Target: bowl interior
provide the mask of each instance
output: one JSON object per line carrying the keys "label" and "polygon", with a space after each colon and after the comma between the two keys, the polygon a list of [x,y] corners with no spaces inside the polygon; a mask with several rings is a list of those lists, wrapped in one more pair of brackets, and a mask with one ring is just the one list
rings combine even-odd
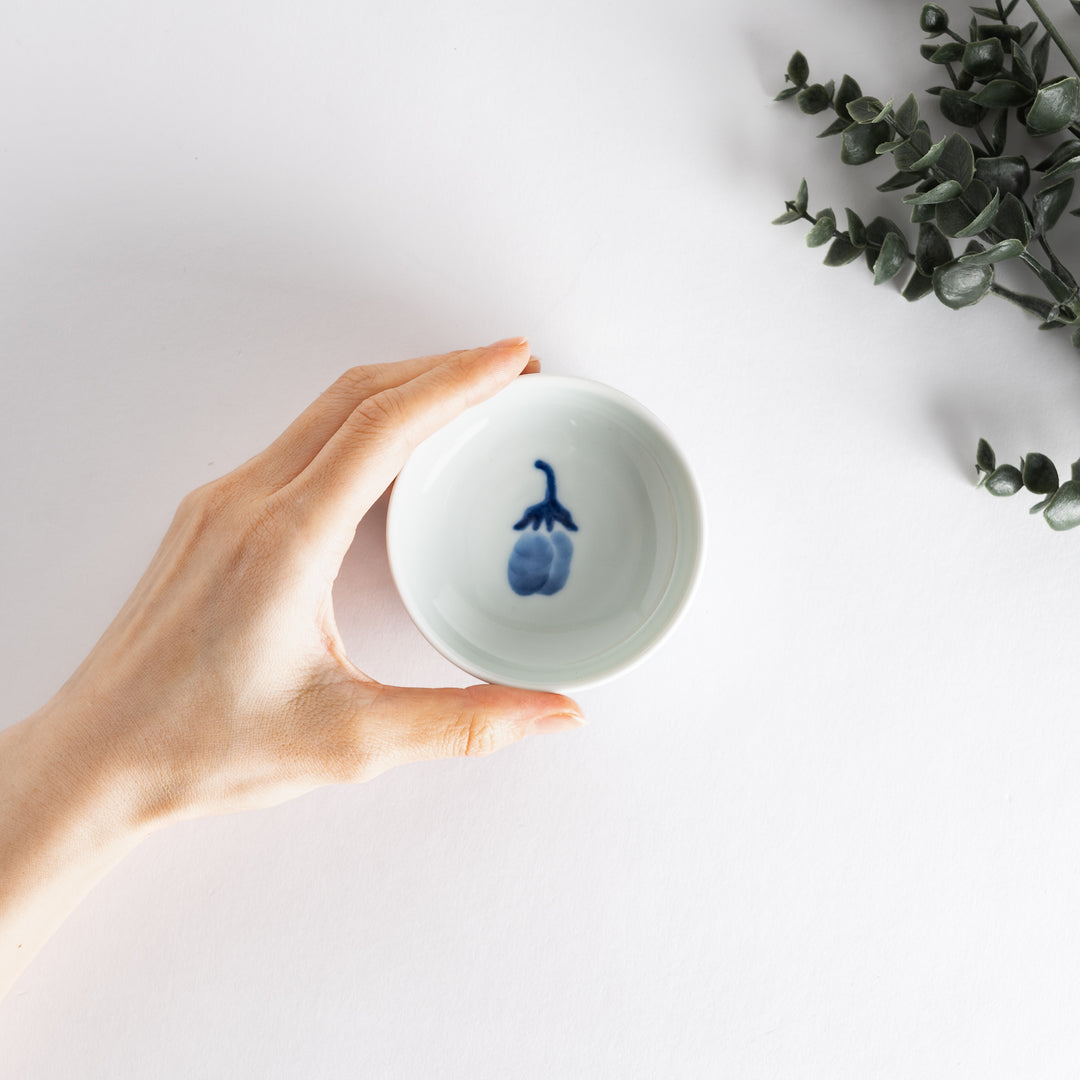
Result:
{"label": "bowl interior", "polygon": [[417,448],[396,483],[388,516],[388,548],[393,576],[408,611],[426,637],[451,660],[481,679],[524,687],[571,689],[602,680],[634,663],[664,636],[676,619],[696,579],[702,552],[702,517],[699,497],[686,463],[656,419],[632,399],[603,385],[562,376],[525,375],[490,401],[468,411]]}

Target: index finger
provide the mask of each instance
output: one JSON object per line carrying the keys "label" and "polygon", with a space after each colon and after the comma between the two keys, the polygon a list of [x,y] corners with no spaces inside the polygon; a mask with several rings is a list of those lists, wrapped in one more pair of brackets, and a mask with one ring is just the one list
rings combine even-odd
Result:
{"label": "index finger", "polygon": [[279,492],[279,497],[296,499],[304,508],[304,518],[318,536],[327,531],[349,541],[360,519],[399,473],[411,451],[424,439],[471,406],[488,399],[511,382],[525,368],[530,356],[526,338],[515,341],[449,355],[443,362],[400,385],[389,387],[365,399],[354,409],[307,467]]}

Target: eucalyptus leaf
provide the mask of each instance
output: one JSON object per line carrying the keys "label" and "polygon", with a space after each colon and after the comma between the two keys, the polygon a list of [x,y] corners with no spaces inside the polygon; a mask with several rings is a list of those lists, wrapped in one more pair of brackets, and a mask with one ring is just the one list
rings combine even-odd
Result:
{"label": "eucalyptus leaf", "polygon": [[851,125],[851,121],[841,117],[836,117],[825,130],[819,133],[818,138],[830,137],[834,135],[842,133],[848,127]]}
{"label": "eucalyptus leaf", "polygon": [[962,199],[956,199],[937,205],[935,219],[938,227],[945,235],[955,237],[970,226],[977,216],[990,202],[992,197],[986,185],[976,179],[969,184]]}
{"label": "eucalyptus leaf", "polygon": [[920,118],[920,111],[914,94],[909,94],[895,113],[895,126],[901,133],[909,135],[915,128]]}
{"label": "eucalyptus leaf", "polygon": [[1049,495],[1059,488],[1059,480],[1056,468],[1051,460],[1041,453],[1031,452],[1023,460],[1022,477],[1025,487],[1034,494]]}
{"label": "eucalyptus leaf", "polygon": [[1004,63],[1005,55],[1001,41],[993,37],[967,43],[964,49],[962,60],[963,68],[977,79],[991,78],[1001,72]]}
{"label": "eucalyptus leaf", "polygon": [[807,81],[809,77],[809,65],[807,59],[801,51],[797,51],[792,55],[787,68],[787,78],[798,87],[804,85]]}
{"label": "eucalyptus leaf", "polygon": [[771,224],[780,225],[791,223],[802,218],[802,214],[797,210],[792,209],[772,220]]}
{"label": "eucalyptus leaf", "polygon": [[949,25],[949,17],[947,13],[940,5],[929,3],[922,6],[919,21],[920,27],[923,31],[933,36],[939,35],[947,30]]}
{"label": "eucalyptus leaf", "polygon": [[831,97],[823,84],[814,84],[799,91],[796,97],[797,103],[802,112],[812,115],[827,110],[831,105]]}
{"label": "eucalyptus leaf", "polygon": [[848,233],[850,241],[861,249],[866,247],[867,243],[867,233],[865,225],[857,213],[848,207],[846,213],[848,228]]}
{"label": "eucalyptus leaf", "polygon": [[1056,224],[1067,207],[1074,189],[1074,178],[1070,176],[1038,191],[1032,201],[1034,234],[1041,237]]}
{"label": "eucalyptus leaf", "polygon": [[1000,209],[995,220],[995,231],[1004,238],[1017,238],[1026,245],[1031,238],[1032,233],[1026,210],[1020,200],[1015,195],[1007,194],[1001,201]]}
{"label": "eucalyptus leaf", "polygon": [[984,156],[975,161],[975,177],[981,181],[992,191],[997,191],[1003,196],[1011,192],[1018,197],[1023,195],[1030,183],[1030,169],[1026,158],[1019,156]]}
{"label": "eucalyptus leaf", "polygon": [[916,301],[933,292],[933,280],[931,276],[924,275],[916,269],[913,273],[904,287],[901,294],[905,300],[912,302]]}
{"label": "eucalyptus leaf", "polygon": [[999,193],[995,191],[991,200],[975,217],[968,225],[955,232],[956,237],[967,237],[977,235],[991,227],[998,212],[1000,201]]}
{"label": "eucalyptus leaf", "polygon": [[838,236],[833,241],[828,250],[824,259],[824,264],[833,267],[845,265],[857,259],[863,251],[864,247],[855,245],[843,236]]}
{"label": "eucalyptus leaf", "polygon": [[1063,130],[1076,120],[1080,103],[1080,80],[1075,76],[1069,76],[1048,84],[1039,89],[1027,114],[1025,122],[1029,132],[1036,136],[1050,134]]}
{"label": "eucalyptus leaf", "polygon": [[879,192],[888,192],[897,190],[901,190],[921,182],[922,177],[919,173],[907,172],[898,172],[876,187]]}
{"label": "eucalyptus leaf", "polygon": [[963,255],[957,260],[962,264],[976,265],[1000,262],[1019,256],[1025,249],[1024,244],[1016,239],[1005,239],[981,251]]}
{"label": "eucalyptus leaf", "polygon": [[993,266],[962,264],[957,261],[936,268],[933,276],[935,293],[939,300],[948,307],[957,309],[973,305],[983,298],[989,290],[993,280]]}
{"label": "eucalyptus leaf", "polygon": [[980,438],[977,446],[976,457],[976,466],[978,470],[989,473],[993,471],[996,466],[996,457],[992,448],[988,442],[984,439]]}
{"label": "eucalyptus leaf", "polygon": [[834,108],[838,115],[846,121],[850,121],[850,115],[847,110],[847,105],[863,95],[857,81],[846,73],[842,78],[834,98]]}
{"label": "eucalyptus leaf", "polygon": [[794,202],[794,208],[801,213],[806,211],[808,206],[808,188],[806,179],[802,178]]}
{"label": "eucalyptus leaf", "polygon": [[847,110],[852,120],[859,124],[870,124],[878,121],[886,108],[876,97],[864,96],[850,101],[847,105]]}
{"label": "eucalyptus leaf", "polygon": [[1012,68],[1012,73],[1015,78],[1031,89],[1038,88],[1039,80],[1035,75],[1031,62],[1022,46],[1017,42],[1013,42],[1011,46]]}
{"label": "eucalyptus leaf", "polygon": [[895,233],[889,233],[885,238],[878,256],[874,264],[874,284],[879,285],[889,280],[897,274],[903,266],[907,256],[906,243]]}
{"label": "eucalyptus leaf", "polygon": [[942,88],[939,97],[939,106],[944,117],[952,123],[961,127],[972,127],[980,122],[985,115],[986,109],[975,101],[973,92],[950,88]]}
{"label": "eucalyptus leaf", "polygon": [[1036,84],[1040,84],[1045,79],[1049,57],[1049,49],[1051,38],[1049,33],[1044,33],[1031,52],[1031,64]]}
{"label": "eucalyptus leaf", "polygon": [[1020,471],[1014,466],[1006,464],[996,468],[986,479],[985,486],[993,495],[1000,497],[1010,496],[1015,494],[1022,489],[1023,483]]}
{"label": "eucalyptus leaf", "polygon": [[806,244],[810,247],[818,247],[832,239],[835,229],[835,216],[831,210],[823,210],[817,216],[817,220],[806,236]]}
{"label": "eucalyptus leaf", "polygon": [[962,190],[969,185],[974,175],[974,157],[971,145],[963,136],[955,133],[948,136],[940,156],[936,164],[937,171],[946,178],[957,181]]}
{"label": "eucalyptus leaf", "polygon": [[857,124],[847,128],[841,135],[841,161],[850,165],[862,165],[876,159],[876,149],[879,144],[888,139],[890,132],[889,126],[883,122],[872,124]]}
{"label": "eucalyptus leaf", "polygon": [[1056,531],[1065,531],[1080,525],[1080,481],[1072,479],[1061,485],[1053,496],[1043,512],[1045,520]]}
{"label": "eucalyptus leaf", "polygon": [[909,193],[901,198],[904,203],[910,205],[927,205],[943,203],[953,200],[963,192],[963,188],[957,180],[947,180],[924,192]]}
{"label": "eucalyptus leaf", "polygon": [[878,252],[884,244],[887,238],[891,234],[895,235],[903,246],[905,254],[907,253],[907,242],[903,231],[897,223],[882,216],[877,216],[868,223],[866,227],[867,244],[866,259],[868,267],[873,271]]}
{"label": "eucalyptus leaf", "polygon": [[914,173],[928,169],[934,166],[940,158],[944,149],[948,137],[944,137],[938,142],[934,144],[921,156],[906,166],[907,170]]}
{"label": "eucalyptus leaf", "polygon": [[1033,99],[1033,90],[1016,81],[1007,79],[995,79],[990,82],[974,95],[972,99],[976,104],[988,108],[1015,108],[1025,105]]}
{"label": "eucalyptus leaf", "polygon": [[939,64],[955,63],[962,60],[965,50],[965,44],[957,42],[948,42],[935,48],[930,46],[932,50],[928,58],[932,63]]}
{"label": "eucalyptus leaf", "polygon": [[952,261],[953,253],[950,242],[933,223],[924,223],[920,225],[915,254],[916,267],[919,272],[930,279],[932,289],[932,274],[937,267]]}

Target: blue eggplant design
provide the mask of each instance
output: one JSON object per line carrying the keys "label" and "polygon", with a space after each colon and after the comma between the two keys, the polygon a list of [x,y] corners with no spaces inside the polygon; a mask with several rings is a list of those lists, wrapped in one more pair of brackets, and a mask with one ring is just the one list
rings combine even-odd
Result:
{"label": "blue eggplant design", "polygon": [[545,473],[547,479],[545,500],[527,508],[522,518],[512,527],[518,531],[526,530],[530,524],[533,529],[518,539],[511,554],[508,566],[508,580],[513,591],[519,595],[550,595],[562,589],[568,579],[573,546],[569,537],[562,532],[555,532],[549,537],[538,531],[542,523],[550,534],[556,523],[571,531],[579,531],[568,509],[557,500],[554,470],[548,463],[537,459],[534,466]]}

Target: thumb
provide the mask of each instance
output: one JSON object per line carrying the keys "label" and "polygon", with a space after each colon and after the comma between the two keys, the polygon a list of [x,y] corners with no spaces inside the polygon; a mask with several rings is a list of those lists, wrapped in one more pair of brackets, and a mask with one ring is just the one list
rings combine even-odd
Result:
{"label": "thumb", "polygon": [[399,762],[489,754],[529,735],[576,729],[584,724],[582,712],[574,700],[559,694],[529,691],[494,685],[483,684],[461,689],[451,688],[429,689],[382,686],[366,713],[365,725],[384,747],[390,747]]}

